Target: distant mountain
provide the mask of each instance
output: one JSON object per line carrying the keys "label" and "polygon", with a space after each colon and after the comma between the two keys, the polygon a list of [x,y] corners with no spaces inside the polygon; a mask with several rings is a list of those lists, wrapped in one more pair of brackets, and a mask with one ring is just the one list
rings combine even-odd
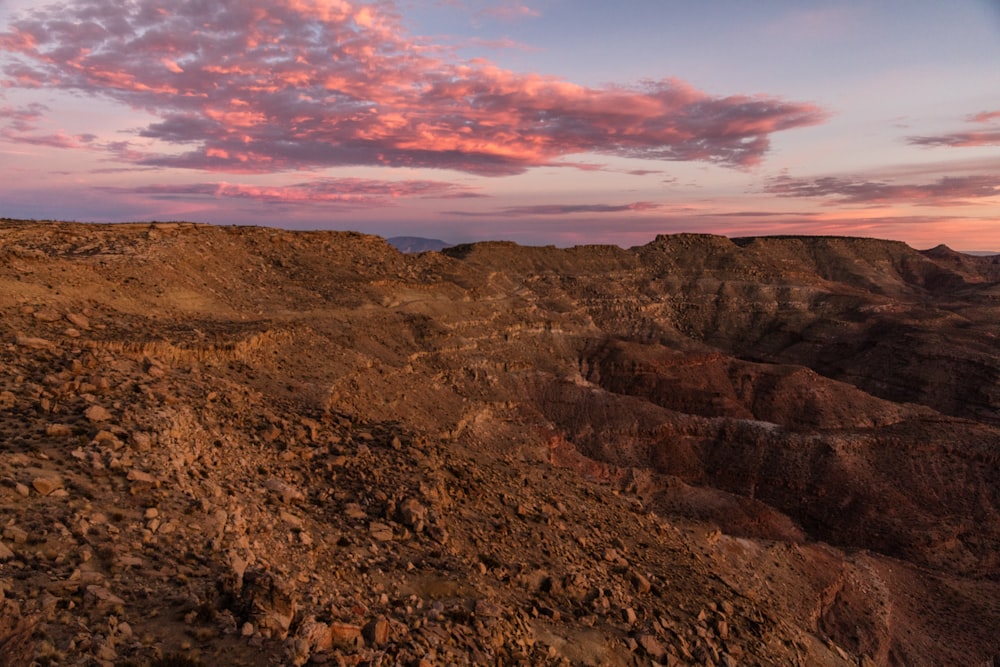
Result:
{"label": "distant mountain", "polygon": [[995,256],[1000,255],[1000,251],[960,251],[964,254],[972,255],[977,256]]}
{"label": "distant mountain", "polygon": [[441,240],[419,237],[403,236],[387,238],[388,242],[399,251],[405,253],[416,253],[430,251],[438,251],[454,245]]}

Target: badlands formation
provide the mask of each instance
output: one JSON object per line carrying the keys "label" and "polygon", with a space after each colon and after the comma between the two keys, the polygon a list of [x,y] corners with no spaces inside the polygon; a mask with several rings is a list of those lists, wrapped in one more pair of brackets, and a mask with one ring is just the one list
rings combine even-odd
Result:
{"label": "badlands formation", "polygon": [[997,258],[965,256],[942,247],[920,252],[900,243],[851,238],[664,236],[643,247],[537,248],[496,241],[404,256],[379,238],[357,234],[175,224],[88,225],[4,220],[0,233],[0,665],[166,666],[171,665],[810,665],[990,665],[1000,658],[1000,269]]}

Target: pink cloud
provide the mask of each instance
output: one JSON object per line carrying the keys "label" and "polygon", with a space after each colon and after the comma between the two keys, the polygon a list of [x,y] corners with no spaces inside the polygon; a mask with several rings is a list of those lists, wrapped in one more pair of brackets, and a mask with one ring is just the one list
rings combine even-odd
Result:
{"label": "pink cloud", "polygon": [[[908,143],[921,146],[930,147],[944,146],[951,147],[971,147],[1000,145],[1000,127],[995,127],[982,130],[962,131],[940,135],[920,136],[912,136],[907,138]],[[995,111],[985,111],[970,115],[965,119],[969,122],[984,124],[1000,120],[1000,110]]]}
{"label": "pink cloud", "polygon": [[445,182],[421,180],[389,181],[355,178],[323,179],[283,186],[264,186],[219,182],[215,183],[169,184],[150,185],[128,188],[103,188],[116,193],[147,195],[157,198],[167,198],[208,197],[218,199],[247,199],[267,203],[294,204],[340,204],[358,206],[383,206],[391,204],[395,199],[412,197],[453,199],[483,196],[457,185]]}
{"label": "pink cloud", "polygon": [[46,106],[38,103],[34,103],[23,107],[0,107],[0,121],[4,121],[4,127],[11,132],[26,132],[34,130],[37,126],[37,122],[44,116],[45,112],[49,110]]}
{"label": "pink cloud", "polygon": [[224,172],[266,172],[351,165],[446,168],[484,175],[515,174],[572,155],[587,152],[656,160],[705,161],[741,168],[758,164],[767,152],[771,133],[821,123],[826,114],[814,105],[755,95],[712,96],[674,78],[633,86],[590,88],[535,74],[516,74],[483,61],[453,62],[438,56],[441,51],[405,34],[390,2],[358,4],[342,0],[219,0],[208,11],[203,3],[80,1],[35,10],[12,22],[10,30],[0,36],[0,49],[8,54],[4,86],[64,90],[113,100],[159,117],[141,130],[140,136],[184,149],[115,153],[116,157],[139,165],[177,167]]}
{"label": "pink cloud", "polygon": [[974,200],[1000,196],[1000,175],[992,174],[943,177],[934,182],[917,184],[898,184],[890,182],[830,176],[811,179],[793,178],[785,175],[772,179],[765,188],[765,192],[784,197],[823,198],[834,204],[951,206],[972,204]]}
{"label": "pink cloud", "polygon": [[1000,110],[996,110],[992,111],[985,111],[970,115],[967,120],[971,122],[984,123],[991,122],[995,120],[1000,120]]}
{"label": "pink cloud", "polygon": [[616,205],[594,204],[563,204],[510,207],[488,212],[449,211],[445,214],[468,217],[487,217],[492,216],[511,217],[544,216],[566,215],[596,213],[615,213],[644,211],[659,208],[659,204],[648,202],[635,202],[630,204]]}
{"label": "pink cloud", "polygon": [[475,37],[461,40],[456,46],[469,47],[480,47],[489,49],[504,50],[512,50],[526,52],[537,52],[543,50],[538,47],[514,40],[508,37],[496,39],[484,39]]}
{"label": "pink cloud", "polygon": [[89,148],[96,137],[90,134],[70,135],[63,132],[39,135],[32,135],[9,132],[5,130],[0,132],[0,138],[10,142],[41,146],[46,146],[55,148],[72,149]]}
{"label": "pink cloud", "polygon": [[34,103],[23,107],[0,107],[0,140],[8,142],[52,147],[57,148],[87,148],[92,146],[97,136],[90,134],[83,134],[71,135],[61,131],[41,134],[37,133],[38,126],[48,108],[43,104]]}
{"label": "pink cloud", "polygon": [[986,131],[957,132],[943,135],[931,136],[916,136],[908,137],[907,141],[912,144],[929,147],[941,146],[956,147],[970,147],[1000,145],[1000,129]]}

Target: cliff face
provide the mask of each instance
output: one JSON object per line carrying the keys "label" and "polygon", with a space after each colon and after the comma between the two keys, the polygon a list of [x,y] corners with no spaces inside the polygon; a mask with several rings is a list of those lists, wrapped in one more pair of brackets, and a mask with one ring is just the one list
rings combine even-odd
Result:
{"label": "cliff face", "polygon": [[894,241],[814,237],[734,239],[694,235],[664,236],[643,247],[527,248],[508,243],[482,243],[405,256],[377,237],[172,224],[103,225],[0,222],[0,437],[0,504],[7,519],[0,542],[0,649],[56,664],[146,662],[171,651],[242,664],[388,661],[403,664],[859,664],[977,664],[1000,656],[995,599],[1000,592],[1000,387],[1000,263],[936,248],[922,253]]}

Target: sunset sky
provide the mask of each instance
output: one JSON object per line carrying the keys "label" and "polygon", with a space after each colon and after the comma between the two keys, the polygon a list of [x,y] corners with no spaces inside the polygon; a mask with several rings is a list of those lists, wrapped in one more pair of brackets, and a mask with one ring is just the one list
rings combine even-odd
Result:
{"label": "sunset sky", "polygon": [[1000,250],[1000,0],[765,1],[581,0],[407,0],[363,2],[344,0],[74,0],[52,5],[22,0],[0,0],[0,217],[94,221],[178,220],[435,237],[451,242],[504,238],[527,244],[646,243],[659,233],[860,235],[902,240],[920,249],[944,242],[958,250]]}

